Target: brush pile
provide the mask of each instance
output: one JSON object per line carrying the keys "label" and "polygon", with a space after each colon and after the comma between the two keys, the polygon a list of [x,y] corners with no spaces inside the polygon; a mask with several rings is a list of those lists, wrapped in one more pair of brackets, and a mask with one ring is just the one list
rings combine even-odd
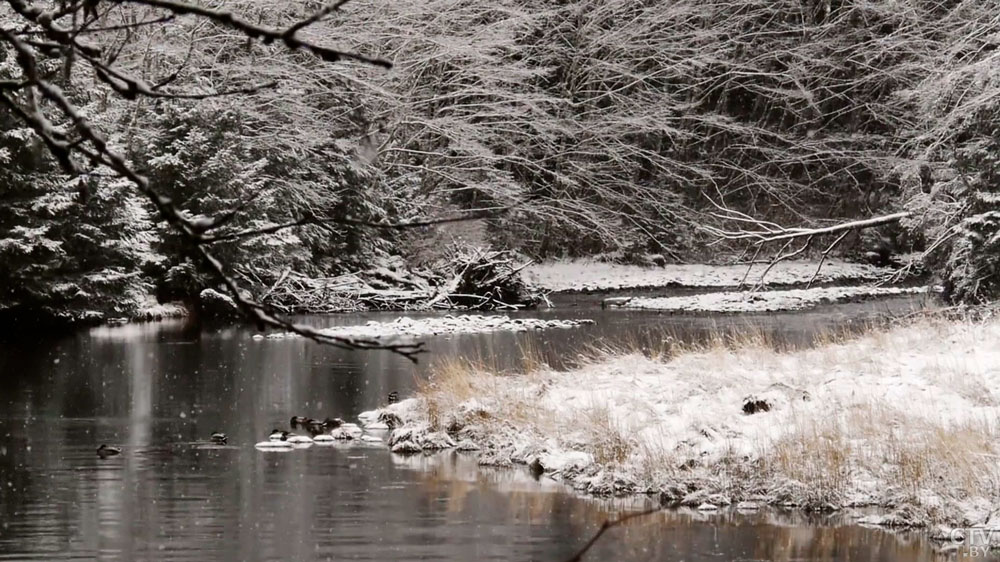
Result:
{"label": "brush pile", "polygon": [[261,282],[258,276],[248,273],[243,276],[256,285],[265,288],[261,293],[260,302],[286,313],[325,313],[362,310],[419,310],[442,309],[513,310],[536,306],[544,295],[524,280],[522,270],[532,262],[518,258],[512,252],[472,248],[454,250],[431,270],[412,269],[400,258],[389,258],[366,270],[325,278],[315,278],[287,270],[272,284]]}

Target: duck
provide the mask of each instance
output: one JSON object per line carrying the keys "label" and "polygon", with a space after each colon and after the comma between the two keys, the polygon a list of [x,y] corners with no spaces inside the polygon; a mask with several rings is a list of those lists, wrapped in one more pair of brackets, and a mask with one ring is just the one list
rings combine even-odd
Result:
{"label": "duck", "polygon": [[340,427],[345,423],[343,419],[339,418],[332,418],[326,417],[322,423],[323,427],[326,429],[334,429]]}
{"label": "duck", "polygon": [[328,433],[323,433],[313,437],[314,443],[319,444],[331,444],[337,442],[334,436]]}
{"label": "duck", "polygon": [[320,434],[324,432],[326,427],[324,422],[317,420],[310,419],[308,423],[305,426],[306,429],[311,435],[315,436]]}
{"label": "duck", "polygon": [[268,437],[269,441],[287,441],[290,434],[290,432],[278,429],[274,429]]}
{"label": "duck", "polygon": [[122,449],[118,447],[109,446],[105,444],[101,444],[97,449],[97,454],[102,458],[107,458],[108,456],[112,456],[121,454]]}
{"label": "duck", "polygon": [[399,400],[399,396],[397,391],[392,391],[388,393],[387,401],[388,400],[388,405],[396,404]]}
{"label": "duck", "polygon": [[220,432],[213,432],[210,438],[211,442],[217,444],[226,444],[228,439],[224,433]]}
{"label": "duck", "polygon": [[310,418],[302,416],[293,416],[290,420],[290,424],[293,429],[301,425],[306,425],[313,420]]}
{"label": "duck", "polygon": [[342,440],[350,440],[360,438],[364,432],[358,425],[351,423],[344,423],[338,428],[332,431],[331,434],[335,439]]}

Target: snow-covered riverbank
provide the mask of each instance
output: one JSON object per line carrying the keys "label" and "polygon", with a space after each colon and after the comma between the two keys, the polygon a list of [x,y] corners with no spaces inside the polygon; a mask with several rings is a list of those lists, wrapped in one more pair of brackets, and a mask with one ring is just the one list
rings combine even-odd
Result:
{"label": "snow-covered riverbank", "polygon": [[[549,320],[533,318],[511,318],[505,315],[471,315],[451,315],[416,318],[400,317],[393,321],[386,322],[370,321],[365,324],[327,328],[321,331],[326,335],[340,337],[377,339],[391,337],[404,337],[415,338],[448,334],[493,332],[494,331],[509,331],[518,332],[534,330],[572,328],[588,324],[594,324],[592,320],[585,319],[573,320]],[[254,340],[271,339],[281,339],[300,336],[293,333],[280,332],[267,335],[258,334],[253,336]]]}
{"label": "snow-covered riverbank", "polygon": [[687,352],[672,358],[650,358],[635,354],[606,357],[569,372],[542,370],[522,375],[499,375],[458,364],[443,366],[418,396],[382,411],[362,416],[370,423],[404,424],[389,437],[394,450],[407,452],[454,447],[478,452],[481,463],[496,465],[521,463],[591,494],[654,493],[665,503],[677,503],[709,510],[732,504],[747,510],[765,504],[797,506],[813,510],[880,505],[890,515],[865,521],[885,525],[935,525],[1000,527],[1000,321],[984,323],[922,323],[802,351],[782,353],[754,345]]}
{"label": "snow-covered riverbank", "polygon": [[732,291],[673,297],[660,297],[652,298],[642,297],[613,299],[618,306],[629,308],[678,312],[711,312],[722,313],[767,312],[803,310],[821,305],[900,295],[926,293],[929,289],[925,287],[831,287],[766,291]]}
{"label": "snow-covered riverbank", "polygon": [[[767,266],[763,264],[754,265],[748,275],[747,265],[724,265],[684,264],[649,267],[609,263],[586,259],[531,264],[524,273],[527,280],[545,290],[557,292],[578,292],[670,287],[735,287],[745,281],[751,284],[757,282]],[[764,277],[765,285],[804,285],[808,283],[819,284],[876,281],[892,274],[892,270],[866,264],[847,262],[840,260],[828,260],[817,270],[818,263],[811,261],[786,261],[776,264]]]}

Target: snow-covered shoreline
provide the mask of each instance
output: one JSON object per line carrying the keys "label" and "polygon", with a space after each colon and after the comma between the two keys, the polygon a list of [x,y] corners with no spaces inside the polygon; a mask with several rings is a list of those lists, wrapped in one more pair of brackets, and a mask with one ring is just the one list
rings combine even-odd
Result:
{"label": "snow-covered shoreline", "polygon": [[569,372],[542,370],[522,375],[498,375],[482,370],[453,367],[441,370],[417,397],[362,416],[363,421],[397,426],[388,442],[398,452],[430,451],[449,448],[478,451],[480,463],[492,465],[522,464],[592,495],[656,494],[661,502],[710,510],[729,505],[749,509],[768,504],[824,510],[876,506],[886,509],[886,515],[866,518],[859,522],[889,526],[936,526],[934,534],[946,536],[949,526],[1000,528],[1000,321],[984,323],[927,322],[788,354],[752,345],[687,352],[670,359],[653,359],[636,354],[606,357]]}
{"label": "snow-covered shoreline", "polygon": [[872,298],[927,293],[928,287],[862,287],[833,287],[764,291],[732,291],[673,297],[637,297],[629,299],[617,298],[618,306],[625,308],[679,312],[752,313],[803,310],[826,304],[850,302]]}
{"label": "snow-covered shoreline", "polygon": [[[527,267],[524,273],[527,280],[545,290],[555,292],[593,292],[670,287],[723,288],[735,287],[745,280],[753,285],[768,266],[764,264],[756,264],[748,274],[746,265],[679,264],[656,267],[617,264],[585,259],[578,259],[534,264]],[[801,260],[778,262],[764,277],[765,285],[778,286],[856,282],[872,282],[892,274],[891,270],[870,265],[839,260],[827,260],[817,272],[818,262]]]}
{"label": "snow-covered shoreline", "polygon": [[[417,318],[401,317],[388,322],[370,321],[365,324],[332,327],[321,330],[324,335],[340,337],[377,339],[395,337],[416,338],[449,334],[462,334],[501,331],[521,332],[525,331],[549,329],[566,329],[594,323],[592,320],[584,319],[571,320],[527,318],[511,318],[505,315],[450,315]],[[256,340],[271,339],[282,339],[299,336],[294,333],[279,332],[266,335],[257,334],[252,337]]]}

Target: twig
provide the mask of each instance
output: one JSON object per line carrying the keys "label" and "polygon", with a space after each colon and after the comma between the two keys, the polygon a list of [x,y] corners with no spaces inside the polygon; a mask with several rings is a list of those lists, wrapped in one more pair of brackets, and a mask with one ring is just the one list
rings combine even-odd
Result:
{"label": "twig", "polygon": [[825,261],[830,253],[851,231],[845,231],[832,243],[822,252],[820,260],[817,267],[806,286],[807,290],[812,284],[816,279]]}
{"label": "twig", "polygon": [[661,511],[663,507],[658,507],[644,511],[625,515],[613,520],[606,520],[586,544],[573,556],[569,558],[566,562],[580,562],[585,554],[590,550],[597,541],[607,530],[620,525],[632,519],[646,516]]}

